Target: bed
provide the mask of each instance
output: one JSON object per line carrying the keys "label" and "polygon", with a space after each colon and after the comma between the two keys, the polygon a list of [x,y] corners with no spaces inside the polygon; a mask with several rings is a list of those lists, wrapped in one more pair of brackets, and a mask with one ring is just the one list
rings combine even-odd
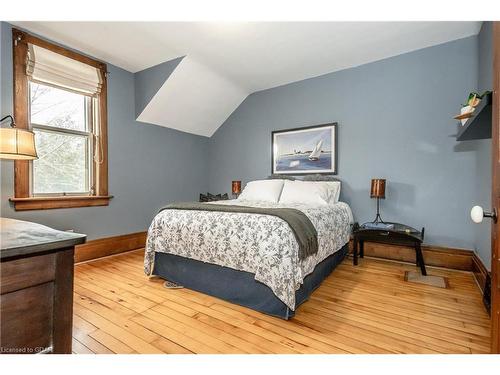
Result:
{"label": "bed", "polygon": [[156,215],[148,231],[144,265],[145,273],[150,276],[158,276],[185,287],[272,315],[285,319],[293,317],[296,310],[346,256],[352,221],[352,214],[348,204],[341,202],[325,205],[309,203],[281,203],[240,199],[215,203],[234,206],[273,208],[284,207],[299,210],[306,215],[317,231],[317,252],[304,258],[299,257],[299,245],[288,223],[277,217],[263,214],[169,209],[165,209]]}

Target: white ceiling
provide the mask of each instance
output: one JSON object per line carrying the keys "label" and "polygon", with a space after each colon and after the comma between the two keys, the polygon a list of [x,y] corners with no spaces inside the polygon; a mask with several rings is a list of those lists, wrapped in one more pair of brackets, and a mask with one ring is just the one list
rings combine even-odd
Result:
{"label": "white ceiling", "polygon": [[[198,134],[210,136],[239,104],[243,97],[253,92],[359,65],[453,40],[477,34],[482,22],[241,22],[237,23],[217,22],[13,22],[14,24],[133,72],[182,56],[189,56],[185,64],[181,63],[176,69],[190,69],[189,74],[172,75],[160,90],[159,95],[171,84],[174,90],[183,90],[182,98],[189,98],[191,90],[187,90],[176,77],[183,76],[207,82],[197,99],[210,98],[218,91],[213,85],[229,85],[236,94],[223,100],[214,101],[213,105],[221,106],[221,110],[207,122],[200,123],[207,109],[197,110],[193,101],[187,117],[176,115],[171,111],[167,114],[149,106],[148,117],[158,124]],[[175,98],[175,94],[171,89],[168,95],[164,92],[164,97]],[[197,69],[187,62],[196,61]],[[201,90],[192,84],[192,90]],[[160,99],[154,97],[151,104]],[[208,73],[210,78],[203,79]]]}

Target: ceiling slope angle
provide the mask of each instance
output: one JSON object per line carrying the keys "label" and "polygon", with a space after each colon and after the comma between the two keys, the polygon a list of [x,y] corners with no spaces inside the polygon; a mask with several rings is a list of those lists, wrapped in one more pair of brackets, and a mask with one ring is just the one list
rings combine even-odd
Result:
{"label": "ceiling slope angle", "polygon": [[172,73],[185,56],[173,59],[140,71],[134,74],[135,114],[136,118],[139,116],[155,95]]}
{"label": "ceiling slope angle", "polygon": [[[224,77],[188,56],[175,60],[176,65],[171,72],[169,68],[155,70],[164,73],[164,82],[154,95],[150,94],[156,89],[158,82],[157,74],[148,74],[141,72],[136,73],[136,115],[138,121],[167,127],[202,136],[211,137],[217,129],[242,102],[248,96],[248,92]],[[148,88],[150,84],[152,89]]]}

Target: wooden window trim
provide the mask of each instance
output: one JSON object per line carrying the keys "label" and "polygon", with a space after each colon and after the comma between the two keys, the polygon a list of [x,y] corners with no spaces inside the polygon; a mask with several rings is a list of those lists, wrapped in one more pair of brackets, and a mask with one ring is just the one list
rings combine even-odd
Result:
{"label": "wooden window trim", "polygon": [[108,195],[108,174],[107,119],[107,68],[106,64],[49,42],[24,32],[17,29],[12,29],[13,55],[14,100],[14,117],[16,121],[16,126],[21,129],[29,129],[28,106],[28,78],[26,74],[26,56],[29,43],[33,44],[97,68],[102,72],[103,81],[99,98],[99,132],[102,150],[102,161],[99,165],[94,160],[93,165],[96,179],[95,195],[87,196],[31,197],[30,192],[30,161],[14,160],[14,197],[9,199],[14,205],[15,210],[33,210],[108,205],[112,196]]}
{"label": "wooden window trim", "polygon": [[31,210],[40,210],[60,208],[73,208],[77,207],[100,206],[108,205],[109,201],[113,196],[64,196],[62,197],[43,197],[21,198],[9,198],[14,203],[16,211]]}

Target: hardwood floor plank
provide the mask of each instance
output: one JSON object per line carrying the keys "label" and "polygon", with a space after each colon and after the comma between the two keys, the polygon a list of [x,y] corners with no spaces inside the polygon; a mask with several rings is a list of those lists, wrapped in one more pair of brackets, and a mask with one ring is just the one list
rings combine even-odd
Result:
{"label": "hardwood floor plank", "polygon": [[[449,283],[449,287],[445,289],[427,285],[408,282],[404,282],[404,272],[396,277],[389,278],[382,276],[377,273],[373,274],[369,271],[363,271],[355,270],[358,272],[363,272],[362,274],[351,272],[348,270],[338,269],[336,282],[340,284],[344,283],[350,285],[356,284],[360,285],[368,279],[376,285],[384,288],[383,291],[395,293],[401,293],[408,296],[415,297],[420,297],[424,295],[428,295],[433,298],[440,297],[444,301],[452,305],[459,302],[468,307],[475,309],[477,308],[476,302],[482,299],[479,290],[469,289],[471,290],[461,290],[457,289],[456,284],[453,279]],[[332,280],[327,280],[330,285]]]}
{"label": "hardwood floor plank", "polygon": [[[259,326],[263,325],[262,320],[268,319],[272,324],[265,329],[273,330],[270,328],[281,323],[289,329],[297,325],[298,326],[304,326],[299,323],[298,325],[296,318],[286,321],[263,314],[250,309],[227,302],[214,297],[202,294],[186,289],[177,290],[190,302],[194,302],[209,307],[210,309],[220,311],[232,318],[241,320],[250,324]],[[347,344],[346,350],[355,353],[362,353],[363,349],[369,353],[388,353],[389,351],[384,350],[375,346],[367,344],[362,341],[352,340],[347,336],[339,335],[340,339]],[[348,342],[352,344],[351,348],[357,348],[350,351]],[[306,337],[310,335],[309,332]]]}
{"label": "hardwood floor plank", "polygon": [[160,306],[155,306],[154,310],[172,317],[177,320],[185,321],[192,327],[219,338],[236,347],[240,347],[248,353],[257,353],[261,354],[266,353],[266,348],[259,347],[260,341],[252,340],[252,336],[243,334],[244,331],[239,328],[213,318],[202,313],[187,308],[180,304],[169,302],[165,302]]}
{"label": "hardwood floor plank", "polygon": [[172,326],[167,326],[168,320],[160,318],[161,323],[157,321],[157,316],[151,318],[145,315],[150,315],[149,311],[138,315],[132,318],[133,321],[147,328],[156,332],[163,337],[181,346],[194,353],[201,354],[220,354],[221,352],[203,342],[194,339],[183,329],[175,324]]}
{"label": "hardwood floor plank", "polygon": [[[199,304],[185,296],[180,296],[179,293],[169,293],[169,299],[173,301],[177,302],[177,306],[183,305],[192,307],[197,311],[195,318],[201,320],[250,342],[271,353],[282,353],[281,345],[266,339],[253,332],[240,327],[238,322],[238,318],[220,311],[214,308],[215,305],[208,307]],[[273,325],[264,326],[254,319],[251,323],[282,336],[327,353],[346,353],[353,352],[346,349],[352,349],[345,345],[339,344],[340,348],[331,343],[335,340],[319,340],[311,339],[307,334],[297,333],[292,330],[287,330],[279,328],[273,329]],[[278,321],[282,320],[274,318]]]}
{"label": "hardwood floor plank", "polygon": [[174,321],[177,326],[181,328],[183,332],[187,331],[197,332],[196,336],[203,341],[220,352],[224,353],[239,354],[250,353],[254,350],[260,350],[253,347],[242,340],[210,326],[191,317],[182,314],[172,309],[162,305],[163,306],[155,306],[151,312],[156,321],[160,322],[166,319],[170,322]]}
{"label": "hardwood floor plank", "polygon": [[[219,333],[215,337],[213,328],[210,333],[205,331],[206,325],[191,318],[184,319],[181,314],[177,314],[171,310],[167,310],[163,307],[156,307],[148,312],[151,318],[156,320],[158,322],[166,321],[169,325],[180,332],[204,343],[215,349],[221,353],[239,354],[247,352],[243,348],[234,346],[234,342],[227,342],[220,337],[223,336]],[[166,312],[169,316],[165,315]]]}
{"label": "hardwood floor plank", "polygon": [[80,342],[96,354],[113,354],[114,352],[96,340],[90,336],[88,335],[84,335],[86,336],[81,336],[77,338]]}
{"label": "hardwood floor plank", "polygon": [[[381,281],[379,275],[361,275],[353,273],[344,272],[340,269],[334,283],[330,280],[326,280],[325,285],[331,288],[340,287],[351,290],[367,292],[373,295],[388,296],[392,297],[396,296],[403,300],[410,300],[415,303],[433,307],[431,302],[438,302],[438,307],[451,311],[462,312],[482,310],[482,305],[473,303],[481,301],[480,295],[476,289],[474,293],[470,292],[458,294],[454,291],[452,287],[446,289],[413,283],[405,282],[402,274],[399,278],[395,278],[390,281],[384,280]],[[471,301],[465,303],[459,299],[464,296]],[[368,288],[367,280],[378,288]]]}
{"label": "hardwood floor plank", "polygon": [[194,354],[193,352],[167,339],[163,337],[159,337],[159,338],[151,343],[153,345],[162,351],[163,353],[168,354]]}
{"label": "hardwood floor plank", "polygon": [[354,306],[345,306],[338,302],[334,303],[320,299],[316,299],[317,304],[316,308],[326,309],[328,311],[334,311],[338,312],[342,315],[346,314],[351,315],[374,322],[388,325],[392,327],[400,328],[405,331],[446,341],[444,346],[448,346],[447,343],[452,343],[470,348],[474,348],[480,350],[484,349],[488,344],[488,340],[476,335],[471,334],[467,334],[435,324],[408,318],[395,317],[394,315],[381,311],[375,311],[372,309],[368,311],[362,306],[358,305]]}
{"label": "hardwood floor plank", "polygon": [[76,339],[74,337],[72,340],[72,352],[76,354],[96,354],[86,346]]}
{"label": "hardwood floor plank", "polygon": [[347,259],[335,270],[297,311],[295,317],[287,321],[187,289],[165,289],[161,278],[148,278],[143,271],[143,249],[75,265],[73,352],[77,354],[104,353],[166,353],[170,354],[213,353],[483,353],[489,352],[489,318],[482,304],[482,296],[470,272],[448,270],[428,267],[430,274],[448,278],[450,288],[444,289],[404,281],[404,272],[418,269],[414,265],[367,258],[360,260],[359,266],[353,267],[351,259]]}
{"label": "hardwood floor plank", "polygon": [[[270,332],[263,332],[256,329],[250,328],[243,322],[234,321],[230,322],[242,331],[246,331],[252,333],[260,339],[255,342],[259,344],[265,340],[277,344],[276,349],[276,353],[284,353],[286,349],[286,353],[322,353],[322,352],[293,341],[286,341],[281,337]],[[224,331],[211,327],[200,320],[194,319],[192,320],[197,323],[191,325],[205,332],[209,332],[217,337],[222,336],[227,340],[235,342],[246,342],[240,338],[233,335],[229,335]],[[166,306],[172,306],[172,304],[165,303],[161,306],[157,306],[153,310],[157,311],[169,316],[174,315],[174,319],[177,314],[173,313],[172,309],[167,309]],[[250,354],[256,350],[259,354],[263,350],[259,348],[256,349],[248,348]],[[291,347],[291,351],[287,349]]]}
{"label": "hardwood floor plank", "polygon": [[[422,285],[417,288],[415,283],[409,283],[404,281],[403,276],[394,279],[384,280],[379,276],[373,281],[368,275],[357,275],[346,271],[338,270],[336,282],[334,285],[331,280],[327,280],[325,284],[334,287],[337,285],[365,290],[370,286],[369,292],[376,288],[380,294],[389,295],[403,298],[405,300],[410,300],[415,301],[429,305],[433,303],[442,308],[446,308],[451,311],[470,312],[475,312],[478,308],[477,302],[480,302],[482,299],[479,293],[475,294],[469,293],[467,295],[455,293],[452,286],[448,289],[437,288],[432,286]],[[440,291],[432,290],[434,289],[440,289]]]}
{"label": "hardwood floor plank", "polygon": [[348,293],[344,290],[335,289],[330,291],[323,290],[325,291],[320,292],[315,296],[327,298],[331,296],[336,296],[335,298],[346,300],[346,299],[355,302],[359,302],[362,300],[369,302],[378,302],[388,307],[392,307],[403,312],[412,312],[417,316],[429,316],[444,320],[457,327],[462,327],[464,323],[468,323],[469,321],[473,331],[479,334],[488,335],[489,324],[483,321],[472,320],[474,318],[458,313],[448,313],[448,314],[437,306],[421,308],[417,305],[409,301],[399,301],[395,298],[387,299],[379,298],[361,293],[353,292]]}
{"label": "hardwood floor plank", "polygon": [[131,282],[125,277],[100,269],[88,271],[84,270],[79,274],[79,277],[83,278],[100,286],[109,286],[113,292],[119,294],[123,294],[127,292],[133,293],[134,295],[138,295],[156,304],[163,302],[163,297],[155,293],[148,289],[144,290],[139,284]]}
{"label": "hardwood floor plank", "polygon": [[148,343],[156,340],[160,337],[155,333],[132,322],[128,318],[121,315],[111,308],[101,305],[91,298],[75,294],[75,303],[86,309],[91,311],[110,321]]}
{"label": "hardwood floor plank", "polygon": [[117,354],[137,354],[132,348],[125,344],[121,341],[117,339],[113,336],[107,333],[99,329],[89,334],[89,336],[113,352]]}
{"label": "hardwood floor plank", "polygon": [[463,333],[465,337],[482,338],[489,340],[489,336],[481,336],[482,332],[478,334],[474,329],[466,328],[464,323],[433,315],[429,313],[422,313],[400,308],[386,304],[382,301],[364,300],[354,300],[347,297],[331,297],[331,295],[322,295],[318,293],[310,298],[315,301],[318,299],[322,301],[327,301],[342,305],[354,306],[354,308],[366,309],[372,314],[378,314],[383,313],[392,315],[397,319],[414,321],[418,325],[422,322],[426,323],[430,322],[436,325],[459,333]]}
{"label": "hardwood floor plank", "polygon": [[324,334],[334,334],[338,333],[349,336],[392,353],[406,353],[425,354],[440,353],[439,351],[433,350],[426,347],[404,341],[399,338],[395,338],[387,335],[382,331],[373,332],[365,327],[358,327],[340,319],[331,318],[328,320],[323,317],[306,311],[295,317],[298,321],[307,326],[313,327]]}
{"label": "hardwood floor plank", "polygon": [[117,325],[96,313],[76,303],[74,306],[75,315],[76,314],[89,322],[108,334],[118,339],[137,352],[146,354],[163,353],[159,349],[138,337],[138,336],[128,330]]}
{"label": "hardwood floor plank", "polygon": [[73,336],[75,336],[75,331],[76,331],[83,336],[87,335],[92,332],[98,329],[96,327],[85,320],[79,317],[78,315],[74,315],[73,318]]}
{"label": "hardwood floor plank", "polygon": [[[77,288],[80,286],[93,292],[116,302],[136,312],[142,312],[155,305],[156,303],[137,295],[124,293],[124,291],[119,295],[115,288],[99,283],[85,281],[85,279],[79,273],[75,275],[74,287]],[[84,296],[86,294],[82,292]]]}
{"label": "hardwood floor plank", "polygon": [[[125,306],[121,303],[120,298],[111,299],[104,296],[98,293],[96,293],[86,288],[84,288],[79,285],[75,285],[74,289],[75,299],[78,295],[78,298],[91,300],[100,305],[107,307],[111,309],[121,316],[124,317],[135,315],[137,312]],[[113,297],[116,297],[116,294],[113,294]]]}
{"label": "hardwood floor plank", "polygon": [[[178,300],[189,305],[197,304],[196,309],[211,314],[219,312],[223,313],[221,319],[239,319],[248,323],[254,324],[287,337],[291,334],[298,333],[301,337],[313,339],[312,341],[323,342],[332,346],[351,353],[387,353],[381,349],[350,338],[342,335],[337,335],[334,337],[326,337],[318,334],[318,331],[311,329],[302,325],[293,318],[288,321],[263,314],[251,309],[233,304],[211,296],[205,295],[185,289],[175,291],[183,296]],[[337,351],[333,350],[332,353]]]}
{"label": "hardwood floor plank", "polygon": [[382,334],[393,339],[398,342],[404,342],[437,352],[444,353],[459,353],[463,354],[469,352],[468,348],[446,340],[438,339],[429,335],[427,336],[413,330],[408,330],[396,325],[365,318],[355,314],[340,312],[326,308],[314,306],[315,307],[304,306],[303,310],[311,314],[321,316],[333,321],[345,321],[354,326],[362,326],[364,330],[373,333]]}

